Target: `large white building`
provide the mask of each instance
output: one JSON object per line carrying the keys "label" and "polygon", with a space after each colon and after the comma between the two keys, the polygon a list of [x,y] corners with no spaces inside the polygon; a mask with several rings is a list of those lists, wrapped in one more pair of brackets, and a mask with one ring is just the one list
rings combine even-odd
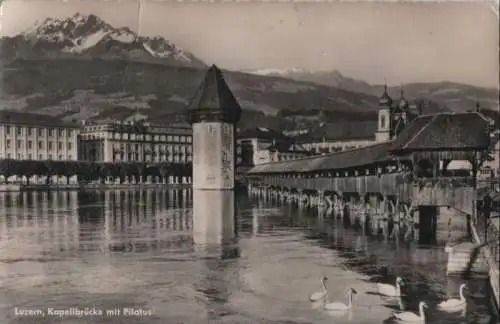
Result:
{"label": "large white building", "polygon": [[115,163],[124,162],[166,162],[187,164],[192,162],[192,130],[189,125],[177,124],[166,124],[154,121],[129,119],[122,121],[97,121],[87,122],[83,125],[80,136],[80,159],[88,161],[111,162]]}
{"label": "large white building", "polygon": [[78,137],[80,128],[77,124],[60,121],[51,116],[10,111],[0,111],[0,159],[29,160],[77,160],[78,156]]}

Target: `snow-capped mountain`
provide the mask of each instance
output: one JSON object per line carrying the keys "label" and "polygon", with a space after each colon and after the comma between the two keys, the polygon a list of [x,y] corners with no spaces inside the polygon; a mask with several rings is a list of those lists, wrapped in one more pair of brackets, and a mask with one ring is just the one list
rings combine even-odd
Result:
{"label": "snow-capped mountain", "polygon": [[1,39],[1,55],[13,58],[63,57],[74,56],[131,59],[158,61],[182,65],[203,67],[205,65],[201,60],[162,37],[146,37],[138,35],[127,27],[115,28],[95,15],[83,15],[78,13],[65,19],[49,18],[40,23],[36,23],[32,28],[19,35]]}

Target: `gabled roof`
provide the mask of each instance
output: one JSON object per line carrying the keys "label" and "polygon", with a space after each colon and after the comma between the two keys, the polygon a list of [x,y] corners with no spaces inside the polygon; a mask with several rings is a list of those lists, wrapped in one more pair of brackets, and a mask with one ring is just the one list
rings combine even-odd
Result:
{"label": "gabled roof", "polygon": [[489,124],[487,119],[482,114],[475,112],[470,112],[468,113],[442,113],[431,115],[423,115],[416,118],[405,128],[394,142],[392,150],[397,151],[428,150],[440,150],[444,151],[448,150],[487,149],[489,145],[490,140],[488,128]]}
{"label": "gabled roof", "polygon": [[224,79],[220,69],[213,64],[208,70],[200,86],[192,99],[188,105],[187,108],[190,113],[206,113],[210,114],[217,113],[221,114],[226,119],[235,123],[238,121],[241,115],[241,107],[232,93]]}

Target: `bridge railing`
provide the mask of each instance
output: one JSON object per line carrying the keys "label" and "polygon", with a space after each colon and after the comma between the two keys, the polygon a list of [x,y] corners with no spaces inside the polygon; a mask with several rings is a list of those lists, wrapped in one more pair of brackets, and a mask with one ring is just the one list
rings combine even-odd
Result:
{"label": "bridge railing", "polygon": [[258,180],[252,180],[249,182],[260,183],[271,186],[302,190],[314,190],[331,191],[343,193],[382,193],[388,195],[394,195],[401,194],[401,190],[405,185],[404,179],[402,174],[386,174],[379,176],[368,176],[346,177],[339,178],[327,177],[297,178],[284,177],[276,176],[262,177]]}
{"label": "bridge railing", "polygon": [[402,173],[391,173],[393,174],[373,175],[333,178],[335,177],[299,177],[265,176],[249,181],[258,184],[262,184],[270,186],[301,190],[309,190],[313,191],[317,190],[341,193],[356,193],[360,194],[377,193],[389,196],[397,196],[401,202],[410,201],[414,201],[419,205],[450,206],[471,215],[474,207],[472,202],[475,198],[475,191],[473,188],[473,181],[471,178],[449,177],[409,179]]}

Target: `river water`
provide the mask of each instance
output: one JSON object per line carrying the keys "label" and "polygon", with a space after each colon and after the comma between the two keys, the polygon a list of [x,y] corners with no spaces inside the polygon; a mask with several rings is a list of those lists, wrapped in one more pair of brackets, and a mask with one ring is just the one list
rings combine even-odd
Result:
{"label": "river water", "polygon": [[[100,192],[46,192],[0,193],[0,323],[287,323],[390,323],[392,313],[401,309],[417,312],[420,299],[427,302],[426,318],[428,323],[497,323],[496,312],[492,307],[487,281],[480,279],[452,279],[445,277],[446,254],[443,248],[449,233],[438,233],[437,243],[433,245],[420,245],[413,240],[401,241],[388,240],[382,235],[323,216],[312,210],[301,210],[296,207],[253,200],[244,195],[233,196],[228,193],[195,193],[185,190],[106,191]],[[320,289],[321,276],[327,276],[330,300],[346,301],[345,290],[353,287],[357,292],[351,311],[344,313],[326,313],[321,306],[308,302],[308,295]],[[467,283],[467,309],[450,315],[437,311],[434,305],[445,299],[458,296],[458,287],[463,282]],[[376,293],[376,282],[394,283],[396,276],[402,276],[406,284],[401,299],[388,299]]]}

